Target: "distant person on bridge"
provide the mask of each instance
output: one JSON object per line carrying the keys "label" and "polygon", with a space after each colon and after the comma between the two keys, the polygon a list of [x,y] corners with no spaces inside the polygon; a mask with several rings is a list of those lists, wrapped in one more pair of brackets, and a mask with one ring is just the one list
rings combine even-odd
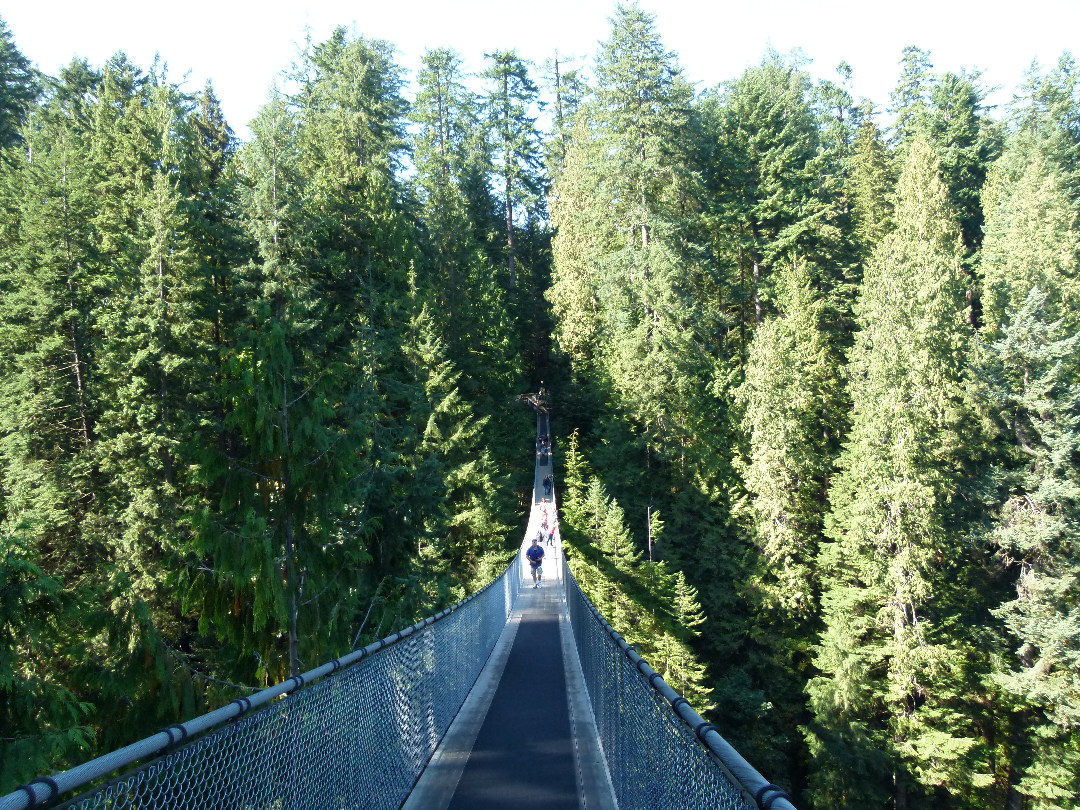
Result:
{"label": "distant person on bridge", "polygon": [[542,562],[544,555],[544,549],[539,544],[539,538],[534,536],[531,547],[526,551],[526,555],[529,561],[535,588],[542,588]]}

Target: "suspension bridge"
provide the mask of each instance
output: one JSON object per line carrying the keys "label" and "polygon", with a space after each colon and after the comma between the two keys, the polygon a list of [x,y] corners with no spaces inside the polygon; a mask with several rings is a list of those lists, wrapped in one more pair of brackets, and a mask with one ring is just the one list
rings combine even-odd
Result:
{"label": "suspension bridge", "polygon": [[[46,807],[121,810],[490,810],[508,807],[553,810],[698,810],[795,810],[783,790],[765,779],[616,633],[585,597],[567,568],[557,527],[545,551],[543,588],[534,588],[519,554],[504,572],[480,592],[431,617],[308,672],[64,772],[41,777],[0,798],[0,810]],[[554,473],[550,451],[540,440],[549,435],[548,413],[539,407],[532,507],[521,551],[555,515]]]}

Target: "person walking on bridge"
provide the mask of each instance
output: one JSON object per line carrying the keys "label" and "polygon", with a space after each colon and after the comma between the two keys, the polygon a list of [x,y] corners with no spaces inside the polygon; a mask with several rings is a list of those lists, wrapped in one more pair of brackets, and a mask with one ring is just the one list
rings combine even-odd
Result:
{"label": "person walking on bridge", "polygon": [[531,547],[525,552],[529,562],[534,583],[534,588],[542,588],[542,562],[544,555],[544,549],[539,543],[539,538],[534,536]]}

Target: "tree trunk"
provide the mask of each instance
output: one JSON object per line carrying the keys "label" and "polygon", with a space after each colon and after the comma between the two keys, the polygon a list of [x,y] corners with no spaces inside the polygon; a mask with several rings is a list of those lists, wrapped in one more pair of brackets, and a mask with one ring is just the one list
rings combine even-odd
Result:
{"label": "tree trunk", "polygon": [[[1015,785],[1010,783],[1006,795],[1004,810],[1024,810],[1024,796],[1018,792]],[[1013,774],[1010,772],[1010,782],[1013,780]]]}
{"label": "tree trunk", "polygon": [[763,312],[760,294],[760,283],[761,271],[760,262],[755,254],[753,264],[753,276],[754,290],[753,297],[755,316],[755,325],[761,326],[763,318]]}
{"label": "tree trunk", "polygon": [[[168,434],[168,384],[167,373],[162,362],[164,358],[159,358],[158,363],[159,385],[159,429],[163,437]],[[159,328],[159,338],[163,348],[169,346],[169,333],[168,324],[165,314],[165,273],[164,262],[160,257],[157,262],[158,299],[161,306],[161,322]],[[165,481],[171,486],[174,482],[174,474],[171,455],[167,444],[163,443],[161,449],[161,459]]]}
{"label": "tree trunk", "polygon": [[[509,290],[514,290],[516,286],[515,267],[515,253],[513,215],[513,183],[510,170],[511,152],[508,140],[504,145],[505,198],[507,242],[507,262],[509,274]],[[508,129],[511,116],[511,108],[509,96],[509,76],[504,72],[502,76],[503,110],[504,119]]]}
{"label": "tree trunk", "polygon": [[760,256],[756,248],[760,239],[760,235],[757,223],[755,221],[751,227],[754,246],[751,250],[752,261],[753,295],[753,299],[755,314],[755,325],[761,325],[763,318],[763,309],[760,294],[761,275],[762,269]]}
{"label": "tree trunk", "polygon": [[894,771],[893,777],[894,779],[894,810],[907,810],[908,803],[907,800],[907,789],[902,774],[898,771]]}
{"label": "tree trunk", "polygon": [[71,319],[69,331],[71,342],[72,362],[78,398],[78,407],[80,423],[80,431],[84,446],[89,446],[91,442],[85,400],[85,393],[82,372],[82,360],[79,353],[78,339],[75,321]]}
{"label": "tree trunk", "polygon": [[282,422],[283,456],[282,484],[283,490],[281,499],[284,510],[284,532],[285,582],[288,598],[288,653],[290,678],[300,675],[298,653],[298,618],[297,579],[294,536],[291,509],[291,498],[292,494],[290,465],[289,408],[289,398],[288,385],[284,382],[283,387]]}
{"label": "tree trunk", "polygon": [[512,180],[508,174],[506,180],[506,219],[507,241],[507,263],[509,274],[509,287],[512,291],[516,287],[515,266],[515,247],[513,217],[512,184]]}
{"label": "tree trunk", "polygon": [[[73,368],[79,404],[80,431],[82,436],[84,446],[89,446],[91,442],[89,427],[89,421],[87,417],[84,384],[82,372],[82,359],[80,355],[78,333],[74,319],[69,321],[70,327],[69,332],[70,336]],[[65,243],[65,250],[68,268],[78,269],[79,264],[74,261],[70,227],[65,227],[64,235]],[[71,273],[68,273],[67,286],[71,311],[77,312],[75,291]],[[65,162],[63,173],[65,191],[63,201],[65,220],[65,226],[68,226],[69,206],[69,199],[66,191],[67,187],[67,167]]]}

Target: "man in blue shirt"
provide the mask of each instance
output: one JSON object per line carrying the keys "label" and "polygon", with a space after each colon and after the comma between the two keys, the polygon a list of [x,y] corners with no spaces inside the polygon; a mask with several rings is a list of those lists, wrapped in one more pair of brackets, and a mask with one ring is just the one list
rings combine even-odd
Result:
{"label": "man in blue shirt", "polygon": [[531,547],[526,551],[526,556],[529,561],[535,588],[542,588],[542,560],[544,556],[544,551],[543,547],[539,545],[538,538],[534,536]]}

